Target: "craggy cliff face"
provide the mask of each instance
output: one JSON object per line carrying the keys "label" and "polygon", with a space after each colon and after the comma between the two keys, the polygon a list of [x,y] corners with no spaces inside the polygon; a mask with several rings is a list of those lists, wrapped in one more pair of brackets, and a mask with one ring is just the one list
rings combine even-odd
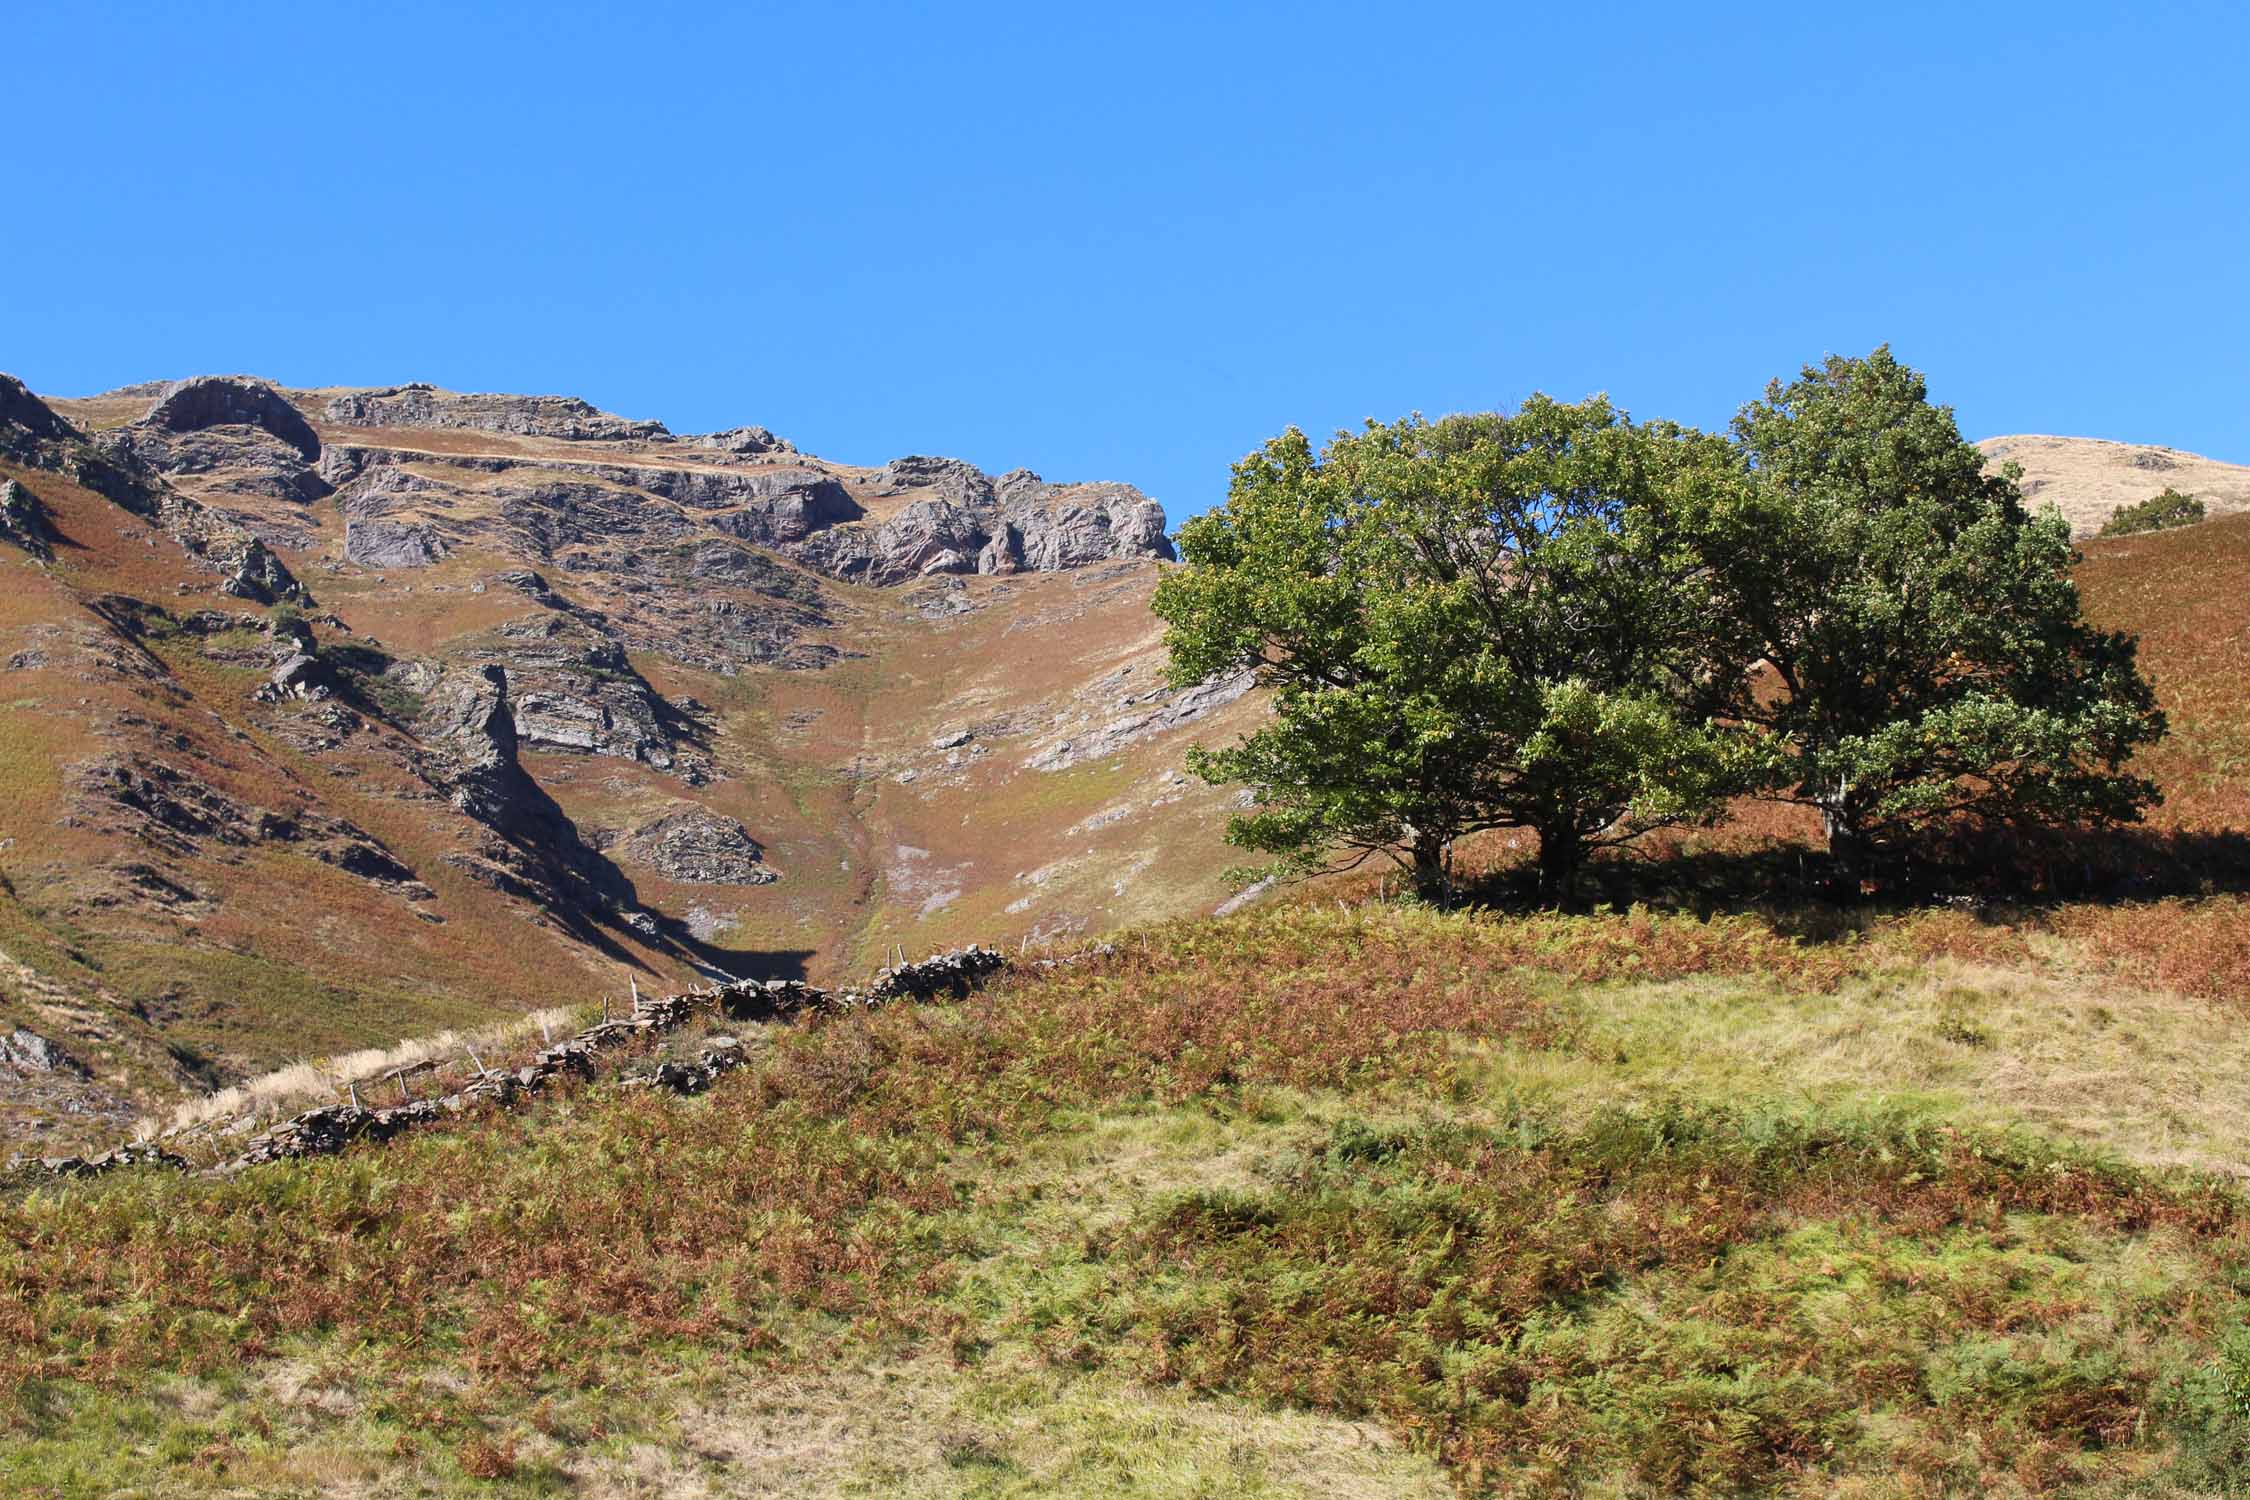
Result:
{"label": "craggy cliff face", "polygon": [[1061,483],[924,456],[867,468],[819,459],[759,426],[685,437],[566,398],[451,393],[430,387],[307,391],[219,375],[54,401],[0,377],[0,654],[9,700],[0,743],[0,1038],[0,1134],[50,1139],[286,1059],[643,983],[856,972],[892,952],[1083,931],[1222,902],[1224,795],[1179,773],[1184,746],[1229,734],[1257,710],[1242,681],[1169,692],[1147,594],[1171,548],[1160,506],[1125,483]]}

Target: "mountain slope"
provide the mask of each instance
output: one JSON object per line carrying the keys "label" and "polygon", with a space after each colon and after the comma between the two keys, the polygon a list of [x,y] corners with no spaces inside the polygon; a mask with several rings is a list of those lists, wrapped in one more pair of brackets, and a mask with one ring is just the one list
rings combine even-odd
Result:
{"label": "mountain slope", "polygon": [[2031,505],[2056,504],[2079,537],[2094,535],[2118,507],[2148,500],[2168,487],[2203,500],[2211,517],[2250,510],[2250,467],[2220,462],[2170,448],[2088,438],[2041,435],[2009,435],[1985,439],[1976,444],[1994,463],[2012,461],[2023,467],[2022,489]]}
{"label": "mountain slope", "polygon": [[285,1062],[644,981],[856,970],[891,949],[1082,931],[1222,901],[1221,795],[1176,771],[1189,729],[1220,731],[1252,709],[1241,682],[1167,693],[1147,593],[1169,548],[1156,506],[1124,485],[1053,485],[1020,471],[995,480],[956,460],[906,459],[872,470],[809,458],[760,428],[682,439],[563,398],[459,396],[426,388],[287,393],[243,377],[211,377],[46,404],[11,386],[0,460],[24,523],[0,539],[0,662],[8,663],[0,951],[38,981],[0,992],[0,1016],[77,1054],[105,1090],[104,1116]]}

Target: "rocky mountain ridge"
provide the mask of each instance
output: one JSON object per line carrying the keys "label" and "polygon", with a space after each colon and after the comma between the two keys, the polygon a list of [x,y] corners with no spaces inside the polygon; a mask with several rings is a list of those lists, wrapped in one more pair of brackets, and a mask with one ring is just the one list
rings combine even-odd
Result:
{"label": "rocky mountain ridge", "polygon": [[80,1126],[317,1051],[369,1044],[522,1010],[635,970],[660,980],[795,978],[860,968],[889,947],[1079,932],[1223,901],[1222,794],[1180,777],[1179,749],[1256,709],[1240,683],[1170,694],[1146,594],[1170,548],[1160,507],[1127,484],[1063,484],[920,455],[869,468],[813,458],[762,427],[683,437],[567,398],[460,395],[425,386],[307,392],[217,375],[52,402],[0,381],[0,647],[15,708],[0,724],[0,1019],[85,1062],[85,1073],[0,1063],[0,1131],[67,1146]]}

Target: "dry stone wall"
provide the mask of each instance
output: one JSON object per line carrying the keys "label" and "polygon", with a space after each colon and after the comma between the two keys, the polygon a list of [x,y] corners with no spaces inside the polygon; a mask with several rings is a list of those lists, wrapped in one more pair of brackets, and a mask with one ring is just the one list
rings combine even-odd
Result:
{"label": "dry stone wall", "polygon": [[[348,1099],[305,1111],[252,1138],[236,1156],[208,1170],[222,1176],[271,1162],[332,1154],[358,1142],[383,1142],[415,1128],[489,1107],[509,1108],[567,1081],[592,1081],[606,1072],[605,1059],[702,1018],[772,1023],[812,1012],[847,1012],[897,1002],[964,998],[985,980],[1011,966],[1008,957],[994,948],[972,945],[881,970],[866,986],[832,991],[798,980],[737,981],[669,995],[640,998],[627,1015],[602,1022],[540,1050],[528,1064],[495,1070],[469,1054],[476,1075],[461,1088],[376,1108],[360,1101],[357,1084],[348,1085]],[[696,1095],[745,1061],[740,1039],[718,1035],[705,1042],[695,1062],[668,1061],[620,1076],[623,1085]],[[191,1170],[191,1162],[159,1141],[137,1141],[94,1157],[59,1157],[18,1164],[57,1178],[85,1178],[132,1165]],[[410,1088],[403,1073],[396,1078],[403,1096]]]}

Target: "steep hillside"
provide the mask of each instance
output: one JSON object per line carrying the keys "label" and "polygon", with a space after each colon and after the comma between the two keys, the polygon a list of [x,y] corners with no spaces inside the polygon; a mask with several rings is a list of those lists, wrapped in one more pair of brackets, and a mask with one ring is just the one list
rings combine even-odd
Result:
{"label": "steep hillside", "polygon": [[1168,548],[1160,509],[1128,486],[1059,484],[922,457],[867,469],[812,459],[761,428],[684,438],[562,398],[467,396],[434,390],[282,391],[243,377],[210,377],[46,404],[11,383],[0,419],[0,477],[13,483],[0,548],[0,644],[11,708],[0,728],[0,951],[19,979],[0,989],[0,1021],[54,1043],[87,1069],[0,1079],[0,1095],[56,1133],[300,1056],[511,1013],[597,987],[730,975],[828,974],[907,947],[1077,932],[1222,901],[1219,794],[1178,776],[1182,732],[1246,714],[1242,682],[1167,693],[1146,597]]}
{"label": "steep hillside", "polygon": [[2212,517],[2250,510],[2250,466],[2219,462],[2171,448],[2088,438],[2041,435],[2011,435],[1984,439],[1976,445],[1995,462],[2013,461],[2023,467],[2022,489],[2031,505],[2056,504],[2079,536],[2092,536],[2118,507],[2148,500],[2168,487],[2203,500]]}

